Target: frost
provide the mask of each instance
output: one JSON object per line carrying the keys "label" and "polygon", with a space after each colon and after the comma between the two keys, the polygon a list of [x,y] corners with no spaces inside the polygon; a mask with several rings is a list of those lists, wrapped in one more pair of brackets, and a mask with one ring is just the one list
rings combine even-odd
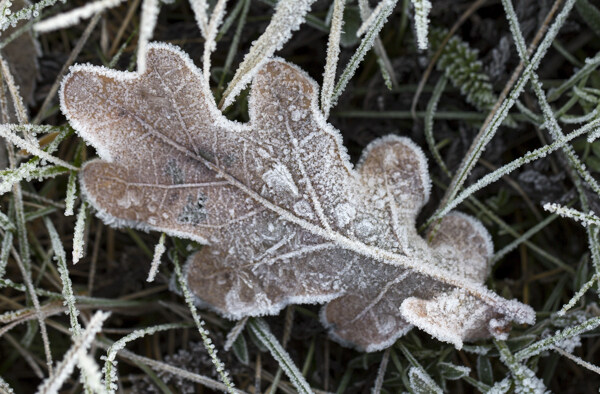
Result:
{"label": "frost", "polygon": [[[9,90],[6,96],[6,101],[8,113],[4,115],[9,122],[15,122],[19,119],[24,121],[19,123],[26,123],[26,119],[22,119],[26,111],[25,106],[33,101],[33,95],[38,75],[38,65],[37,58],[39,54],[37,44],[38,44],[31,31],[26,31],[22,34],[15,37],[12,36],[19,30],[23,28],[24,22],[21,22],[2,33],[3,37],[10,37],[15,40],[5,39],[4,41],[9,43],[2,47],[2,56],[10,72],[5,75]],[[17,0],[10,2],[4,2],[6,12],[14,12],[20,10],[29,5],[29,2],[22,0]],[[2,168],[6,167],[6,156],[0,162]],[[29,135],[30,130],[23,130],[24,135]],[[0,150],[4,150],[3,141]],[[13,13],[9,18],[15,17]],[[2,22],[1,25],[4,26],[6,22]],[[4,151],[0,156],[5,156]]]}
{"label": "frost", "polygon": [[461,347],[463,342],[491,336],[505,338],[512,322],[533,323],[533,309],[500,297],[483,286],[489,270],[488,262],[493,250],[489,233],[477,220],[459,213],[450,213],[440,223],[436,236],[429,245],[416,231],[415,218],[431,194],[426,159],[418,146],[408,139],[392,135],[373,141],[365,150],[356,168],[352,167],[338,131],[328,124],[317,105],[318,86],[303,71],[279,59],[267,61],[254,77],[249,102],[250,123],[242,124],[227,120],[217,108],[203,74],[180,49],[164,44],[149,44],[147,56],[148,72],[129,73],[88,66],[75,66],[64,80],[60,94],[62,110],[81,137],[95,147],[101,159],[87,162],[80,173],[82,194],[108,224],[157,231],[209,245],[189,257],[184,276],[198,303],[231,318],[275,314],[291,303],[326,303],[320,317],[336,340],[370,352],[386,348],[415,325],[433,335]]}
{"label": "frost", "polygon": [[562,217],[571,218],[577,222],[581,222],[582,226],[586,227],[590,225],[600,225],[600,218],[592,211],[586,214],[580,211],[571,208],[565,207],[555,203],[546,203],[543,207],[545,210],[558,215]]}
{"label": "frost", "polygon": [[76,302],[72,287],[72,284],[66,262],[66,254],[63,245],[57,232],[54,226],[48,218],[46,217],[44,221],[49,233],[52,246],[54,250],[55,258],[62,285],[63,304],[67,307],[67,312],[69,315],[71,330],[73,337],[79,336],[81,331],[81,327],[78,320],[79,311],[76,307]]}
{"label": "frost", "polygon": [[313,392],[313,391],[301,372],[298,370],[293,361],[285,350],[270,331],[265,322],[261,320],[250,320],[249,325],[250,328],[258,340],[270,351],[272,355],[277,361],[299,393],[304,393],[308,394]]}
{"label": "frost", "polygon": [[429,15],[432,5],[429,0],[411,0],[415,11],[415,15],[414,17],[418,48],[421,50],[426,50],[428,46],[428,37]]}
{"label": "frost", "polygon": [[143,0],[141,8],[141,15],[139,37],[138,42],[137,63],[138,71],[142,74],[146,69],[146,54],[149,42],[152,36],[157,20],[160,9],[160,4],[159,0]]}
{"label": "frost", "polygon": [[[226,11],[226,4],[227,0],[218,0],[214,8],[206,29],[201,31],[205,40],[203,55],[203,74],[206,81],[209,82],[211,64],[210,55],[216,48],[216,39],[219,27],[222,21]],[[201,4],[198,8],[202,8]]]}
{"label": "frost", "polygon": [[73,247],[72,256],[73,264],[76,264],[84,255],[84,248],[85,244],[84,238],[85,222],[87,211],[85,202],[81,204],[81,205],[77,216],[73,240]]}
{"label": "frost", "polygon": [[305,17],[315,0],[280,0],[277,4],[275,13],[265,31],[253,44],[249,52],[239,66],[232,80],[223,95],[223,107],[229,106],[242,89],[250,82],[262,64],[286,43],[291,37],[293,31],[297,30],[304,21]]}
{"label": "frost", "polygon": [[160,238],[158,243],[156,244],[150,270],[147,278],[147,282],[153,282],[158,271],[159,266],[161,262],[161,258],[166,250],[165,243],[166,235],[163,233]]}
{"label": "frost", "polygon": [[290,172],[286,166],[279,163],[277,163],[269,170],[265,172],[262,176],[263,181],[276,192],[282,193],[287,192],[294,196],[298,196],[298,189]]}
{"label": "frost", "polygon": [[421,394],[441,394],[444,392],[442,390],[428,374],[421,368],[412,366],[408,372],[410,387],[414,393]]}
{"label": "frost", "polygon": [[76,337],[73,345],[65,354],[63,359],[56,367],[55,373],[42,383],[38,389],[37,393],[57,393],[64,382],[71,374],[75,366],[75,363],[80,360],[79,355],[87,350],[91,345],[96,335],[101,329],[104,322],[110,315],[110,313],[98,311],[92,317],[86,330]]}
{"label": "frost", "polygon": [[193,11],[199,28],[203,37],[206,38],[206,33],[208,29],[208,21],[207,12],[208,5],[205,0],[190,0],[190,5]]}
{"label": "frost", "polygon": [[346,0],[335,0],[333,4],[333,12],[331,20],[330,32],[328,41],[327,56],[326,64],[323,75],[323,81],[321,93],[321,108],[324,114],[327,119],[331,105],[331,99],[335,83],[335,77],[340,51],[340,40],[342,31],[344,11]]}
{"label": "frost", "polygon": [[500,358],[504,364],[508,367],[515,383],[515,388],[514,392],[518,394],[543,394],[548,392],[542,380],[538,378],[532,370],[517,361],[517,358],[511,354],[506,344],[499,342],[495,342],[500,352]]}
{"label": "frost", "polygon": [[508,392],[510,390],[511,386],[511,380],[508,378],[506,378],[501,381],[495,384],[491,388],[487,393],[488,394],[504,394]]}
{"label": "frost", "polygon": [[[564,340],[558,341],[556,342],[554,346],[561,349],[570,354],[573,354],[575,348],[576,348],[582,345],[580,336],[573,336],[573,337],[562,339]],[[558,330],[555,334],[559,334]]]}
{"label": "frost", "polygon": [[[100,0],[75,9],[68,12],[62,13],[56,16],[37,23],[34,26],[34,30],[39,33],[45,33],[64,28],[77,24],[83,19],[87,19],[91,17],[95,14],[103,11],[108,8],[117,7],[123,0]],[[35,15],[36,11],[34,11],[34,18],[39,15]]]}

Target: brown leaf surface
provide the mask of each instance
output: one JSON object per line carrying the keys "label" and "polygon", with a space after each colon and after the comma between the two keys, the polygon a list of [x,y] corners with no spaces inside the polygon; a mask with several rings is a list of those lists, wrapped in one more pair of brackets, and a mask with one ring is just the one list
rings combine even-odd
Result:
{"label": "brown leaf surface", "polygon": [[186,274],[189,285],[201,303],[230,318],[274,314],[290,303],[325,303],[321,319],[336,340],[370,352],[385,348],[415,325],[434,336],[461,348],[463,340],[506,335],[510,322],[533,323],[533,309],[514,301],[505,300],[483,286],[492,246],[489,234],[479,222],[459,212],[448,215],[442,222],[438,237],[429,245],[416,233],[415,218],[429,196],[430,183],[425,157],[419,148],[407,138],[389,136],[370,143],[355,169],[349,161],[338,131],[326,122],[317,107],[317,85],[303,71],[279,59],[268,62],[253,80],[250,99],[250,121],[247,125],[229,121],[218,111],[211,93],[198,70],[184,52],[165,44],[153,44],[147,53],[147,71],[141,75],[89,66],[76,66],[64,80],[61,95],[62,110],[83,139],[95,147],[101,159],[86,163],[81,175],[82,190],[107,224],[159,231],[208,244],[188,259]]}

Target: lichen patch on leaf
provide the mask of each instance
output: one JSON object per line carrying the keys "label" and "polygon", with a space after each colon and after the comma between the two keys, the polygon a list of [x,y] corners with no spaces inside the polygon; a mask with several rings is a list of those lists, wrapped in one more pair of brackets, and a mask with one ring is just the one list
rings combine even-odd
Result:
{"label": "lichen patch on leaf", "polygon": [[64,80],[60,95],[62,110],[81,137],[96,149],[101,159],[88,162],[81,173],[82,190],[101,218],[113,225],[159,231],[209,244],[190,257],[186,267],[186,280],[200,302],[230,318],[275,314],[290,303],[326,303],[320,316],[334,339],[370,352],[387,347],[414,325],[441,340],[460,346],[466,341],[492,336],[504,337],[510,322],[534,323],[532,308],[500,297],[483,286],[492,249],[489,234],[477,220],[455,212],[442,219],[438,235],[430,245],[415,230],[415,218],[429,197],[430,183],[425,156],[412,141],[392,135],[372,142],[365,150],[356,168],[352,167],[337,131],[327,123],[317,107],[317,85],[304,72],[282,60],[271,60],[254,76],[250,98],[250,123],[229,122],[219,111],[201,73],[183,51],[165,44],[151,44],[147,53],[147,68],[143,74],[112,71],[101,67],[75,66]]}

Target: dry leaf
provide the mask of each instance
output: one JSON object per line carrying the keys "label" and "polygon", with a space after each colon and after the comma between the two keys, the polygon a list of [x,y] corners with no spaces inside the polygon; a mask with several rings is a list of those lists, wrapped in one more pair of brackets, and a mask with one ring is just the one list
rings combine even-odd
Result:
{"label": "dry leaf", "polygon": [[535,314],[529,306],[503,299],[483,286],[492,246],[488,233],[478,221],[456,212],[443,219],[438,235],[430,245],[415,232],[415,217],[428,198],[430,185],[424,154],[411,140],[391,135],[369,144],[356,168],[352,168],[338,131],[326,122],[317,107],[317,85],[303,71],[279,59],[268,62],[253,79],[250,101],[250,123],[229,122],[218,110],[203,76],[184,52],[165,44],[154,44],[149,47],[146,72],[142,75],[89,66],[75,66],[64,81],[61,93],[62,110],[82,138],[95,147],[101,159],[86,163],[81,175],[82,189],[103,220],[110,224],[164,232],[208,244],[189,259],[186,272],[189,285],[201,303],[232,319],[276,313],[291,303],[326,303],[321,318],[336,340],[370,352],[385,348],[415,325],[440,339],[461,347],[463,341],[493,336],[505,338],[510,322],[533,323]]}

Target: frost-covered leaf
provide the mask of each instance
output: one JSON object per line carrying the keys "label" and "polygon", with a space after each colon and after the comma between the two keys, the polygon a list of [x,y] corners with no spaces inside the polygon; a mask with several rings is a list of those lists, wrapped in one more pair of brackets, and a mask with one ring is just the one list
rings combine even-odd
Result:
{"label": "frost-covered leaf", "polygon": [[492,249],[490,236],[478,221],[455,212],[443,218],[436,236],[430,245],[416,233],[415,218],[429,196],[430,183],[424,154],[407,138],[388,136],[370,143],[356,168],[350,163],[338,131],[328,124],[317,107],[318,86],[303,71],[281,60],[271,60],[263,66],[252,81],[249,124],[229,121],[219,112],[205,80],[189,58],[177,48],[164,44],[151,44],[148,51],[147,71],[141,75],[89,66],[75,66],[62,85],[61,108],[81,137],[95,147],[102,160],[88,161],[81,173],[82,192],[108,224],[163,232],[209,245],[191,256],[186,267],[186,279],[198,302],[230,318],[275,314],[291,303],[327,303],[320,316],[336,340],[369,351],[385,348],[415,325],[436,337],[461,347],[463,341],[493,336],[504,338],[511,322],[533,323],[534,310],[517,302],[505,300],[483,286]]}

